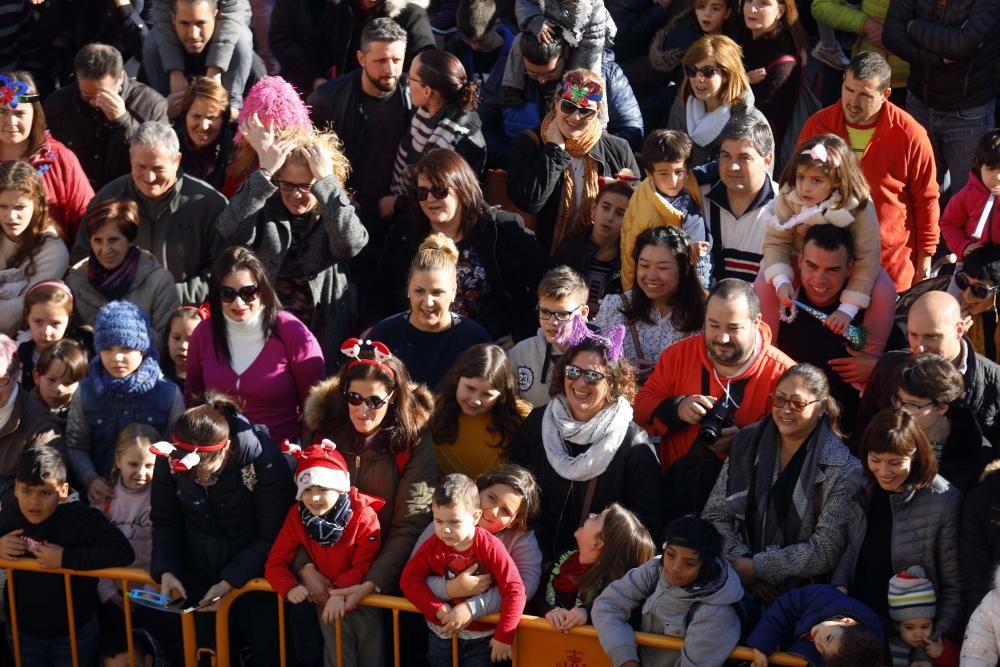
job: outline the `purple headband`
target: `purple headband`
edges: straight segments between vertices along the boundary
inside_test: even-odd
[[[71,300],[74,300],[74,295],[67,285],[61,281],[55,280],[50,280],[46,281],[43,281],[36,283],[29,288],[25,294],[26,296],[39,288],[47,286],[58,288],[67,294]]]
[[[623,355],[623,343],[626,333],[626,328],[621,325],[615,325],[607,328],[601,332],[594,332],[589,328],[585,319],[577,314],[560,326],[555,338],[555,342],[564,349],[568,349],[586,340],[591,340],[607,348],[607,356],[610,361],[615,362],[619,361]]]

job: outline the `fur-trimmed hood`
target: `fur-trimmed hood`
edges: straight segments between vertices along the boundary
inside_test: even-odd
[[[333,423],[331,416],[326,408],[330,397],[336,392],[340,391],[340,376],[334,376],[315,385],[311,390],[305,402],[303,410],[303,420],[308,430],[315,433],[326,434],[331,433],[340,425]],[[417,404],[426,414],[424,421],[429,421],[434,405],[432,393],[425,385],[411,382],[410,387]]]
[[[422,9],[427,10],[431,0],[385,0],[384,6],[388,17],[394,19],[410,4]]]

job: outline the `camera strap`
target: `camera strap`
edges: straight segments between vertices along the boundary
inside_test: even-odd
[[[738,408],[741,404],[745,390],[750,378],[745,378],[736,382],[730,382],[728,386],[723,388],[723,396],[718,400],[731,402]],[[707,368],[702,365],[702,395],[707,396],[711,396],[711,377]]]

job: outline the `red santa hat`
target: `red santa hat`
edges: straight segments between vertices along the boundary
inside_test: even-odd
[[[348,492],[351,485],[347,465],[343,456],[336,450],[336,446],[332,441],[324,439],[321,444],[310,446],[303,450],[300,446],[285,441],[281,446],[281,451],[290,455],[298,460],[295,477],[297,488],[296,500],[300,500],[307,488],[315,486],[343,493]]]

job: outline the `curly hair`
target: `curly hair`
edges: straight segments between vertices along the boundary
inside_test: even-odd
[[[574,361],[578,354],[589,351],[597,353],[601,358],[608,386],[606,401],[607,406],[612,405],[619,397],[623,397],[631,403],[637,391],[635,373],[631,364],[624,360],[612,361],[608,358],[608,348],[600,342],[591,339],[587,339],[568,349],[556,363],[549,386],[549,396],[565,395],[565,367]]]
[[[36,269],[35,258],[46,240],[51,234],[60,235],[49,214],[45,191],[42,181],[32,166],[26,162],[13,160],[0,164],[0,193],[9,191],[19,193],[26,196],[32,201],[33,211],[28,227],[15,239],[11,239],[15,244],[16,250],[6,264],[9,268],[24,265],[24,273],[26,277],[34,276]]]
[[[462,411],[456,400],[456,392],[460,378],[481,378],[487,380],[500,395],[490,413],[490,421],[487,431],[498,436],[497,443],[489,446],[505,451],[522,423],[524,405],[517,395],[516,375],[502,348],[492,344],[478,344],[465,351],[456,361],[440,383],[435,398],[436,409],[430,423],[431,433],[435,446],[455,444],[458,434],[458,418]]]
[[[351,169],[350,163],[343,150],[342,142],[335,132],[314,129],[308,132],[295,128],[282,131],[278,134],[279,138],[291,141],[294,147],[285,159],[285,164],[294,164],[298,166],[310,167],[304,150],[309,146],[315,144],[325,147],[332,159],[334,176],[342,188],[346,187],[347,180]]]

